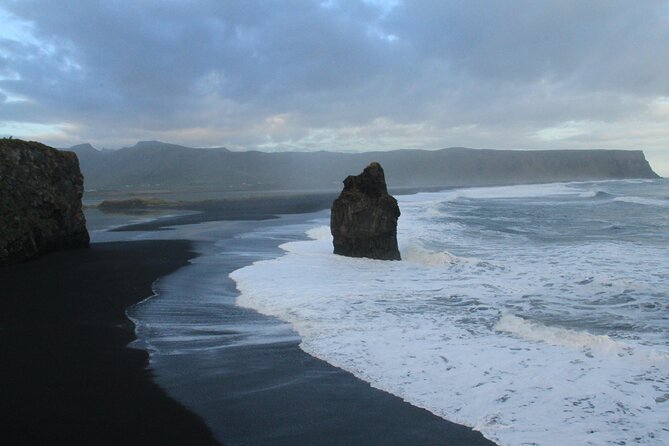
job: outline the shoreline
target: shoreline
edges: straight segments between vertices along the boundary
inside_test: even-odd
[[[96,243],[87,249],[55,252],[34,260],[1,268],[0,275],[3,291],[0,301],[0,327],[2,331],[0,377],[3,387],[0,409],[3,443],[17,445],[44,444],[200,444],[218,444],[202,420],[169,396],[154,382],[152,373],[147,367],[149,353],[126,346],[135,338],[134,325],[126,316],[126,309],[152,295],[153,282],[185,265],[194,256],[190,242],[181,240]]]
[[[55,252],[35,260],[0,269],[0,280],[10,296],[0,302],[0,327],[6,340],[0,350],[3,358],[0,377],[12,386],[0,404],[0,414],[7,425],[1,438],[11,444],[185,444],[219,444],[210,420],[197,409],[191,398],[208,397],[212,390],[192,383],[195,395],[184,393],[188,383],[177,382],[172,390],[161,380],[146,351],[127,345],[138,337],[126,310],[154,295],[152,285],[159,278],[169,277],[196,256],[192,243],[175,235],[173,240],[97,242],[87,250]],[[232,435],[222,440],[233,445],[248,435],[253,441],[244,444],[384,444],[440,444],[451,441],[465,445],[495,445],[473,429],[440,418],[304,352],[297,341],[236,348],[224,363],[227,379],[221,386],[223,404],[214,409]],[[222,202],[209,202],[202,212],[124,226],[111,231],[169,231],[168,227],[224,220],[263,220],[275,218],[276,214],[301,214],[322,208],[328,197],[303,195],[275,201],[271,197],[240,201],[231,209]],[[239,392],[239,382],[244,381],[246,392]],[[249,370],[257,372],[247,379]],[[279,240],[273,246],[278,253]]]
[[[133,309],[131,317],[151,327],[143,337],[139,331],[140,342],[152,345],[151,366],[155,371],[157,383],[176,399],[182,402],[205,420],[218,439],[227,444],[273,445],[352,444],[384,445],[433,444],[495,445],[475,430],[449,421],[377,388],[347,372],[309,354],[300,348],[301,340],[295,332],[295,341],[239,342],[247,333],[239,326],[255,326],[261,331],[264,324],[286,324],[237,305],[238,290],[228,274],[257,260],[253,255],[239,256],[237,252],[256,253],[263,259],[271,252],[282,255],[278,245],[288,240],[271,228],[280,221],[257,221],[251,225],[237,224],[213,229],[213,233],[205,235],[200,227],[196,230],[203,253],[197,261],[160,281],[156,291],[158,296]],[[271,229],[270,239],[256,240],[254,230],[265,227]],[[211,263],[211,255],[224,257],[218,262]],[[198,213],[203,223],[211,220],[206,216]],[[211,240],[222,242],[222,246],[213,247]],[[301,219],[297,216],[287,224],[291,225]],[[207,289],[209,280],[216,285]],[[192,334],[205,333],[203,337]]]
[[[298,194],[275,197],[271,196],[258,196],[250,198],[229,200],[210,200],[199,202],[188,202],[181,209],[192,211],[192,213],[157,219],[149,221],[125,225],[111,230],[115,232],[140,231],[155,231],[167,229],[171,226],[181,226],[216,221],[254,221],[275,219],[280,215],[290,215],[311,213],[329,208],[336,195],[331,193]]]

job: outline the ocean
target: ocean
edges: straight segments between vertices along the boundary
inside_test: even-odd
[[[397,228],[402,262],[349,258],[333,255],[328,210],[307,216],[306,220],[249,229],[247,237],[276,239],[277,231],[289,241],[257,255],[253,263],[230,273],[239,291],[236,304],[290,324],[304,351],[438,416],[473,427],[501,445],[627,444],[669,444],[669,180],[625,180],[457,189],[397,197],[402,214]]]

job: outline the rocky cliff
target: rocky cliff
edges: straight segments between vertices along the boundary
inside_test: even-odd
[[[352,257],[364,257],[383,260],[401,260],[397,242],[397,222],[400,212],[396,199],[388,194],[383,169],[379,163],[373,161],[359,176],[348,176],[344,181],[344,188],[340,195],[334,202],[331,209],[331,232],[333,236],[334,253]]]
[[[35,257],[52,250],[75,248],[88,246],[89,238],[82,209],[83,179],[75,153],[57,150],[39,143],[6,138],[0,140],[0,265],[13,263]]]

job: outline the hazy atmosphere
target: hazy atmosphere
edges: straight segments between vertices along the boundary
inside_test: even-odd
[[[457,146],[508,149],[607,148],[642,149],[658,174],[669,175],[669,3],[665,1],[538,1],[225,1],[92,1],[0,0],[0,135],[39,140],[61,148],[88,141],[99,148],[117,148],[153,138],[194,147],[227,147],[234,150],[379,150]]]
[[[669,446],[669,0],[65,0],[0,0],[0,415],[0,445],[88,445],[415,446],[442,444],[464,446]]]

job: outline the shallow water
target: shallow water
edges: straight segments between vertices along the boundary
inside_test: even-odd
[[[135,323],[138,339],[133,346],[149,351],[151,369],[156,382],[173,397],[202,417],[223,444],[283,445],[290,446],[307,445],[374,444],[393,445],[418,444],[488,444],[482,437],[460,426],[455,426],[423,410],[418,409],[389,394],[370,388],[368,384],[303,352],[298,346],[300,338],[288,323],[236,305],[237,291],[228,274],[253,262],[282,255],[278,244],[305,238],[304,233],[312,224],[309,215],[284,216],[278,221],[211,222],[180,226],[168,231],[117,233],[130,238],[164,237],[193,240],[198,255],[185,267],[157,281],[153,287],[158,298],[151,298],[129,309],[128,313]]]
[[[669,444],[669,182],[662,180],[616,181],[462,189],[397,197],[402,211],[398,232],[404,262],[388,262],[332,256],[327,211],[317,215],[308,234],[311,240],[282,244],[285,255],[237,270],[231,275],[242,293],[237,303],[289,322],[302,338],[302,349],[444,418],[470,425],[502,444]]]

